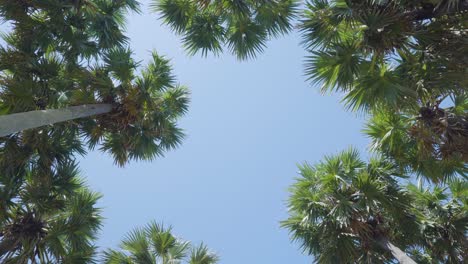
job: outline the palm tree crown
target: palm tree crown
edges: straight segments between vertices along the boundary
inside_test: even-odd
[[[190,264],[213,264],[218,263],[219,259],[217,255],[213,253],[203,244],[193,248],[189,242],[179,239],[172,234],[172,228],[153,222],[148,225],[144,228],[138,228],[130,232],[122,242],[120,247],[121,251],[113,250],[107,250],[104,254],[104,263],[111,264],[118,264],[122,263],[135,264],[160,264],[183,263],[183,260]],[[190,256],[188,251],[191,251]]]
[[[93,116],[68,122],[65,126],[69,132],[67,136],[77,139],[87,139],[87,144],[91,149],[100,143],[100,149],[111,153],[118,164],[123,166],[129,159],[152,159],[179,145],[183,135],[176,122],[187,110],[189,101],[187,89],[177,84],[168,60],[154,52],[152,61],[138,76],[134,73],[140,65],[132,59],[132,51],[126,47],[127,39],[123,32],[125,13],[130,10],[138,11],[138,2],[133,0],[123,1],[94,0],[65,2],[56,0],[41,1],[6,1],[0,5],[0,13],[4,19],[13,23],[13,30],[3,37],[6,43],[0,50],[0,114],[4,115],[38,110],[61,109],[71,106],[94,104],[106,104],[109,111],[103,115]],[[18,148],[23,148],[25,133],[16,133],[7,137],[0,138],[0,144],[18,144]],[[32,130],[37,134],[47,133],[44,126]]]
[[[367,164],[360,159],[358,153],[351,149],[334,156],[326,157],[324,161],[313,166],[306,164],[299,167],[301,176],[291,188],[291,196],[289,200],[289,208],[290,216],[283,224],[291,233],[294,240],[299,241],[304,251],[315,256],[318,263],[351,263],[358,262],[377,263],[390,262],[394,256],[387,243],[395,243],[404,248],[412,243],[410,234],[417,231],[417,227],[410,210],[410,201],[407,194],[399,185],[397,179],[402,177],[395,166],[380,159],[373,159]]]
[[[0,259],[2,263],[93,263],[95,259],[96,248],[93,243],[101,224],[100,209],[95,207],[100,195],[87,189],[77,175],[78,173],[76,166],[73,162],[67,162],[59,165],[53,170],[48,172],[43,170],[38,166],[32,166],[26,171],[26,175],[19,175],[15,178],[0,176]]]

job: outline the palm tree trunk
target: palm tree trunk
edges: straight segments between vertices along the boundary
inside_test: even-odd
[[[91,104],[87,105],[74,106],[58,109],[52,109],[32,111],[0,116],[0,137],[6,136],[10,134],[33,128],[65,121],[96,115],[102,114],[110,112],[113,108],[111,104]]]
[[[406,253],[396,246],[394,245],[384,237],[380,236],[381,237],[376,238],[376,242],[384,249],[390,252],[397,261],[402,264],[417,264],[414,260],[409,257]]]

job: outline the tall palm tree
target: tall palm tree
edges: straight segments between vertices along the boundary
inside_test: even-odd
[[[76,84],[81,88],[73,90],[65,91],[62,95],[64,108],[52,110],[39,110],[0,116],[1,127],[0,131],[7,133],[30,128],[36,128],[36,133],[43,133],[44,126],[58,122],[81,117],[86,117],[70,123],[69,129],[77,130],[77,136],[87,138],[89,147],[93,148],[98,144],[102,145],[101,150],[108,151],[112,154],[119,165],[123,165],[130,159],[152,159],[179,145],[183,136],[181,129],[177,127],[177,120],[188,110],[188,89],[176,84],[168,60],[153,52],[153,60],[142,72],[141,76],[133,77],[134,64],[130,57],[130,51],[123,49],[115,49],[106,54],[106,65],[91,72],[84,70],[78,74],[86,75],[86,80]],[[13,108],[18,102],[18,97],[9,95],[14,91],[6,87],[2,94],[6,98],[3,102],[3,106]],[[116,87],[110,76],[101,74],[109,71],[119,83]],[[21,137],[21,133],[13,136],[11,137]],[[71,104],[80,106],[66,107]],[[57,100],[57,106],[62,105]]]
[[[241,60],[252,58],[265,49],[267,40],[289,32],[292,28],[292,22],[300,2],[296,0],[274,0],[264,1],[252,0],[242,1],[220,0],[213,1],[201,0],[192,1],[188,0],[153,0],[153,10],[159,13],[164,22],[168,25],[177,33],[182,35],[184,45],[190,54],[201,52],[203,56],[211,52],[218,55],[226,47]]]
[[[120,251],[110,249],[104,252],[104,263],[111,264],[123,263],[134,264],[162,264],[181,263],[185,260],[190,264],[211,264],[218,263],[219,259],[217,255],[208,250],[206,246],[202,244],[197,247],[193,248],[189,242],[181,240],[172,234],[172,228],[154,222],[143,228],[138,228],[130,232],[122,242],[120,247]],[[191,249],[190,256],[188,255]]]
[[[367,164],[360,159],[357,151],[351,149],[334,156],[326,157],[324,161],[312,166],[306,163],[299,167],[300,176],[290,190],[289,209],[290,217],[281,224],[291,232],[293,240],[299,241],[305,252],[314,255],[317,263],[389,263],[395,259],[402,263],[415,263],[405,252],[406,248],[413,244],[414,232],[418,232],[417,226],[411,211],[411,201],[405,191],[399,186],[398,182],[402,177],[399,170],[392,164],[379,159],[373,159]]]
[[[0,49],[0,141],[8,141],[7,136],[17,142],[25,129],[31,129],[42,134],[47,126],[67,121],[69,129],[76,131],[76,139],[87,139],[88,146],[92,148],[101,142],[101,150],[111,152],[118,164],[123,165],[130,159],[152,159],[177,146],[181,140],[183,135],[176,121],[188,110],[188,89],[177,84],[168,60],[153,52],[153,61],[137,76],[138,63],[133,60],[131,50],[126,47],[127,39],[123,32],[125,13],[129,10],[138,11],[138,2],[133,0],[123,1],[100,1],[92,0],[67,2],[51,0],[43,3],[39,1],[8,1],[0,3],[0,16],[14,25],[10,33],[3,37],[5,43]]]
[[[51,171],[45,171],[37,166],[32,166],[26,173],[15,178],[0,176],[0,262],[5,263],[91,263],[95,261],[96,248],[93,242],[101,224],[100,209],[95,206],[101,195],[87,190],[82,181],[77,178],[78,171],[74,162],[67,162],[59,165]]]

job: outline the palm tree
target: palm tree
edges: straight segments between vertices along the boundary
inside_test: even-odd
[[[410,168],[434,182],[443,181],[455,174],[466,171],[468,132],[467,102],[465,73],[467,48],[466,41],[467,36],[463,26],[467,16],[468,2],[463,0],[430,2],[404,1],[313,0],[308,2],[300,23],[304,44],[310,55],[306,58],[306,74],[313,82],[320,83],[322,92],[335,91],[345,93],[343,100],[349,109],[370,113],[373,117],[366,132],[374,139],[374,150],[380,151],[403,167]],[[390,134],[404,136],[406,141],[412,143],[400,145],[395,143],[391,146]],[[404,159],[396,157],[397,153],[412,156]],[[389,150],[396,147],[398,152],[391,156]],[[397,122],[383,126],[384,120],[389,120]],[[445,170],[431,170],[431,167]]]
[[[121,251],[111,249],[104,252],[104,263],[110,264],[125,263],[131,264],[144,263],[160,264],[181,263],[185,260],[190,264],[211,264],[218,263],[219,259],[217,255],[208,250],[206,246],[202,244],[196,248],[192,248],[189,242],[181,240],[173,235],[171,227],[166,227],[162,224],[153,222],[144,228],[138,228],[129,233],[125,239],[121,242]],[[190,257],[188,254],[191,248]]]
[[[86,82],[76,84],[82,86],[78,89],[66,91],[62,95],[65,108],[57,109],[39,110],[9,115],[0,116],[1,128],[2,135],[30,128],[36,128],[36,133],[44,133],[44,126],[58,122],[83,117],[88,117],[74,121],[70,126],[75,126],[79,136],[87,138],[89,147],[94,148],[97,144],[102,143],[101,150],[111,152],[118,164],[123,165],[130,159],[152,159],[179,145],[183,136],[181,129],[177,127],[177,120],[187,111],[189,102],[187,89],[176,84],[168,60],[153,52],[153,60],[142,73],[140,77],[133,77],[134,64],[130,57],[130,51],[123,49],[114,49],[107,53],[105,59],[106,65],[91,72],[84,70],[78,74],[86,75]],[[6,87],[4,93],[0,93],[0,98],[3,94],[5,98],[2,105],[11,109],[17,107],[18,97],[9,95],[14,91]],[[107,74],[102,76],[102,72],[109,72],[120,82],[116,87],[111,79]],[[21,133],[13,135],[13,137],[21,137]],[[76,106],[66,107],[71,104]]]
[[[267,40],[287,33],[292,29],[292,20],[295,16],[299,1],[295,0],[250,1],[236,1],[218,0],[214,1],[200,0],[193,1],[187,0],[153,0],[152,6],[154,11],[159,13],[165,24],[169,25],[175,32],[182,35],[184,45],[190,54],[200,52],[205,56],[210,52],[218,54],[226,47],[241,60],[252,58],[257,54],[265,49]]]
[[[281,224],[291,232],[293,240],[300,242],[304,251],[315,256],[317,263],[390,263],[394,258],[401,263],[415,263],[404,251],[408,246],[413,245],[414,232],[418,230],[414,217],[411,213],[411,199],[399,185],[397,181],[403,177],[398,169],[392,164],[379,159],[373,159],[367,164],[360,159],[357,151],[351,149],[334,156],[326,157],[324,161],[312,166],[306,163],[299,167],[301,177],[297,181],[290,189],[289,210],[290,217]]]
[[[111,152],[119,165],[123,165],[130,159],[152,159],[177,146],[181,141],[183,135],[176,121],[188,110],[188,89],[177,84],[168,60],[153,52],[153,61],[136,77],[137,64],[132,58],[132,51],[126,47],[127,39],[121,30],[125,25],[125,13],[129,10],[138,11],[138,2],[133,0],[121,1],[75,1],[71,3],[53,0],[45,4],[39,1],[10,1],[0,4],[0,14],[4,20],[12,22],[13,28],[11,32],[3,37],[5,42],[0,49],[0,141],[7,141],[6,136],[13,137],[13,141],[19,141],[26,128],[42,134],[47,126],[67,121],[68,128],[76,132],[76,138],[87,139],[88,146],[92,148],[101,143],[101,150]]]
[[[33,166],[23,175],[19,175],[15,178],[0,176],[0,262],[5,263],[92,263],[95,259],[96,248],[93,243],[101,224],[100,209],[95,207],[100,195],[89,190],[85,187],[82,181],[77,178],[78,171],[74,162],[67,162],[59,165],[51,171],[45,171],[38,166]]]

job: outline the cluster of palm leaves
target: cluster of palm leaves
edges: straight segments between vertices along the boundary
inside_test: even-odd
[[[468,225],[468,187],[466,181],[454,180],[445,187],[437,186],[432,187],[410,184],[402,186],[401,182],[410,177],[402,173],[401,169],[393,163],[381,157],[373,158],[367,163],[363,162],[356,151],[351,149],[334,156],[326,157],[324,161],[314,165],[305,164],[300,167],[300,176],[291,188],[291,196],[289,202],[290,217],[281,224],[290,231],[294,240],[300,243],[304,251],[314,255],[318,263],[390,263],[395,259],[403,263],[413,263],[408,254],[419,263],[462,263],[468,251],[468,240],[466,236]]]
[[[2,114],[21,113],[34,110],[65,109],[70,106],[97,104],[108,106],[105,115],[93,116],[68,123],[69,136],[81,139],[88,139],[84,143],[92,148],[101,143],[101,150],[109,152],[119,165],[123,165],[130,159],[152,159],[177,146],[183,137],[183,133],[176,123],[179,117],[185,113],[188,107],[188,90],[177,84],[171,72],[169,61],[154,52],[152,62],[136,76],[135,71],[139,65],[132,58],[132,51],[125,46],[127,40],[122,31],[125,12],[129,10],[138,11],[138,1],[51,1],[3,1],[0,10],[3,17],[12,22],[13,30],[3,38],[7,43],[0,51],[2,78],[2,87],[0,91],[0,106]],[[22,141],[23,133],[16,133],[1,141]],[[44,133],[41,126],[36,133]]]
[[[302,5],[296,0],[153,0],[152,8],[183,40],[183,44],[190,54],[219,54],[226,48],[240,59],[250,59],[265,49],[268,40],[290,32],[297,16],[307,53],[305,72],[310,80],[321,85],[322,92],[338,92],[344,94],[343,102],[350,110],[363,112],[370,117],[364,131],[371,139],[371,149],[377,155],[366,164],[353,149],[328,157],[315,165],[304,164],[300,169],[300,177],[291,189],[290,216],[283,224],[308,254],[314,255],[318,263],[415,263],[463,263],[468,257],[468,184],[468,103],[466,66],[468,61],[467,25],[468,4],[466,0],[311,0]],[[139,12],[139,3],[134,0],[0,0],[0,16],[11,23],[12,31],[2,36],[5,43],[0,49],[0,159],[0,262],[5,263],[92,263],[97,261],[94,239],[102,221],[96,203],[100,195],[90,191],[79,178],[75,157],[95,147],[112,155],[117,164],[123,166],[130,160],[151,160],[178,146],[184,136],[176,121],[188,110],[188,90],[177,84],[168,60],[154,52],[151,62],[141,70],[132,56],[124,30],[126,12]],[[173,235],[171,228],[154,223],[130,233],[117,250],[107,250],[102,260],[106,263],[216,263],[219,258],[203,245],[195,247]],[[32,119],[53,113],[57,118],[42,123]]]
[[[309,0],[302,6],[296,1],[244,1],[238,0],[182,1],[155,1],[155,8],[170,27],[181,36],[189,53],[197,51],[219,53],[224,42],[241,60],[262,52],[265,36],[288,32],[294,19],[299,15],[298,27],[303,35],[303,43],[309,54],[306,58],[305,73],[310,81],[321,86],[321,92],[338,92],[344,95],[343,102],[349,110],[364,113],[370,117],[364,131],[371,139],[371,150],[380,157],[366,164],[358,159],[355,151],[347,151],[314,166],[305,165],[300,168],[301,177],[291,190],[290,209],[291,216],[283,225],[291,231],[294,239],[300,241],[305,251],[315,256],[319,263],[390,263],[396,259],[406,263],[415,263],[408,255],[420,262],[437,262],[460,263],[465,259],[468,246],[466,235],[468,228],[466,192],[468,141],[468,102],[466,70],[468,49],[466,24],[468,11],[468,2],[464,0],[423,1],[399,0]],[[264,21],[276,21],[280,16],[285,25],[271,29],[257,22],[259,16]],[[205,29],[215,32],[207,42],[198,41]],[[246,45],[242,46],[235,34],[241,30]],[[414,181],[415,177],[420,179],[418,187],[405,183]],[[288,7],[287,15],[283,15],[278,6]],[[264,7],[274,11],[265,13]],[[266,20],[261,14],[270,14]]]
[[[176,122],[187,110],[189,101],[187,88],[177,84],[169,60],[154,52],[150,63],[142,69],[133,59],[124,30],[126,13],[130,11],[139,12],[139,3],[134,0],[51,0],[31,1],[1,0],[0,5],[0,17],[11,24],[11,31],[2,35],[3,43],[0,49],[0,129],[2,133],[0,139],[0,263],[93,263],[97,261],[96,237],[101,225],[100,209],[96,205],[100,195],[89,190],[79,177],[76,156],[86,154],[87,149],[97,148],[113,156],[116,163],[122,166],[130,160],[151,160],[178,146],[184,134]],[[36,117],[46,116],[54,111],[62,122],[37,122]],[[78,106],[84,111],[83,118],[75,119],[73,109]],[[107,110],[97,115],[94,110],[95,106]]]
[[[344,94],[343,101],[350,110],[363,112],[370,117],[364,131],[371,139],[371,150],[380,157],[366,164],[359,159],[354,151],[347,151],[312,166],[306,164],[300,168],[301,176],[291,189],[290,216],[283,224],[308,253],[314,255],[319,263],[391,263],[396,260],[402,263],[462,263],[467,259],[468,245],[467,177],[468,125],[468,96],[466,88],[467,36],[466,26],[468,3],[462,1],[309,0],[299,23],[309,55],[306,59],[306,75],[315,83],[321,84],[322,92],[339,92]],[[415,178],[419,178],[418,184],[413,184]]]
[[[190,54],[200,52],[205,56],[209,51],[217,55],[226,47],[241,60],[251,58],[266,48],[266,43],[270,38],[279,36],[292,30],[291,21],[295,16],[299,1],[295,0],[196,0],[157,0],[152,2],[154,10],[159,13],[164,22],[168,25],[177,33],[182,35],[184,45]]]
[[[99,196],[89,191],[77,177],[76,155],[84,155],[87,149],[98,148],[112,155],[118,165],[123,166],[130,160],[151,160],[178,146],[184,136],[176,121],[188,110],[188,90],[177,84],[168,60],[155,52],[152,60],[144,69],[139,70],[139,63],[134,61],[124,32],[126,12],[139,12],[139,3],[134,0],[69,0],[21,1],[1,0],[0,5],[0,16],[11,24],[11,30],[2,36],[4,43],[0,49],[0,160],[2,200],[0,227],[1,260],[6,263],[49,262],[72,263],[94,262],[95,256],[93,240],[100,225],[99,209],[94,206]],[[159,1],[153,5],[159,11],[163,11],[164,20],[180,33],[184,32],[185,45],[193,52],[221,51],[221,44],[225,44],[240,58],[248,58],[264,48],[267,39],[284,33],[291,29],[290,21],[296,7],[296,1]],[[213,263],[218,260],[203,245],[193,251],[189,263]],[[79,215],[79,208],[89,208],[88,212]],[[158,261],[156,256],[151,263]]]
[[[100,209],[96,205],[100,195],[89,190],[79,178],[75,162],[62,162],[50,170],[44,169],[38,164],[31,164],[22,174],[15,177],[9,177],[0,174],[0,260],[4,263],[55,263],[91,263],[94,259],[96,251],[94,240],[101,225]]]
[[[322,91],[336,91],[344,93],[344,102],[350,109],[369,112],[373,115],[365,132],[372,138],[375,148],[381,149],[388,157],[407,167],[431,178],[434,182],[445,179],[461,172],[466,173],[468,138],[466,64],[468,51],[466,25],[468,3],[463,1],[375,1],[314,0],[309,2],[300,22],[305,44],[310,53],[307,59],[306,73],[312,81],[322,83]],[[437,166],[437,175],[429,176]]]
[[[155,264],[159,263],[164,264],[177,263],[200,264],[214,264],[219,261],[219,257],[208,249],[203,243],[198,246],[192,246],[190,242],[177,238],[172,232],[172,228],[153,222],[143,228],[138,228],[130,232],[121,243],[120,250],[107,250],[104,254],[104,263],[109,264],[119,264],[123,263],[132,264],[142,263],[149,264]]]
[[[420,254],[425,251],[415,252],[417,257],[423,257],[419,262],[424,263],[431,263],[437,261],[449,263],[461,263],[468,258],[468,240],[466,236],[466,232],[468,219],[468,182],[460,180],[453,180],[445,186],[436,186],[432,188],[418,186],[411,184],[406,187],[412,199],[414,206],[412,210],[417,219],[421,234],[420,243],[419,247],[426,251],[426,255]]]
[[[346,263],[350,262],[375,263],[391,260],[391,253],[378,245],[389,241],[396,241],[406,244],[413,242],[408,240],[417,229],[412,222],[413,217],[410,211],[411,203],[408,193],[399,186],[398,181],[403,175],[399,175],[399,170],[392,164],[377,158],[370,160],[368,164],[361,160],[357,151],[351,149],[334,156],[326,157],[324,161],[312,166],[306,163],[300,167],[300,177],[291,189],[290,207],[291,217],[282,224],[293,232],[293,239],[301,241],[303,249],[315,255],[319,263]]]

